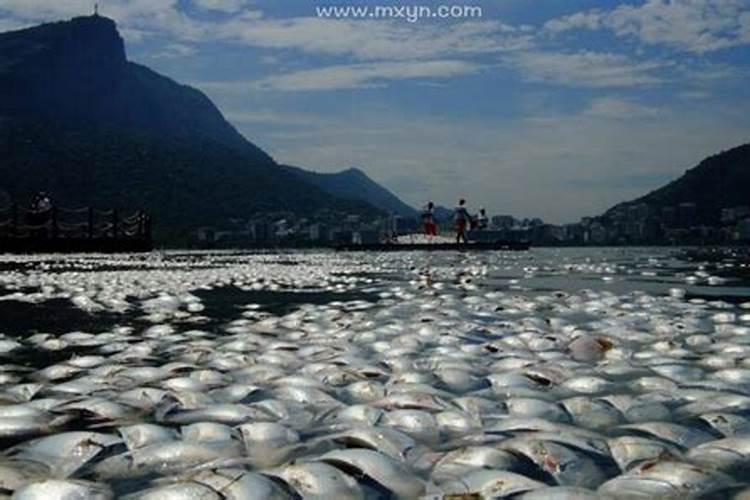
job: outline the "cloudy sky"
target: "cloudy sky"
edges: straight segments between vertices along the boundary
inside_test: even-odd
[[[553,222],[573,221],[654,188],[675,177],[707,155],[750,141],[750,0],[458,0],[372,0],[99,0],[101,13],[118,21],[130,59],[204,90],[243,134],[282,162],[330,172],[357,165],[414,206],[431,199],[451,207],[461,195],[493,212],[540,217]],[[0,30],[90,13],[95,0],[0,0]],[[396,7],[390,19],[335,19],[318,16],[319,9],[333,6]],[[435,11],[441,6],[480,6],[481,13],[462,18],[406,18],[403,9],[421,5]]]

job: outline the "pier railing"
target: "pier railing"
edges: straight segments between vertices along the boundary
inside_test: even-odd
[[[92,207],[73,209],[54,206],[47,210],[34,210],[15,204],[5,207],[0,207],[0,237],[7,239],[48,239],[52,240],[73,239],[151,240],[151,218],[144,212],[139,210],[126,215],[116,210],[99,210]]]

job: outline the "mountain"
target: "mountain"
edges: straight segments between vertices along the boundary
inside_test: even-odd
[[[434,216],[437,221],[448,222],[452,222],[454,218],[455,213],[455,209],[452,209],[439,205],[434,207]]]
[[[352,168],[336,173],[318,173],[283,164],[282,168],[303,180],[325,191],[338,198],[363,201],[387,213],[394,213],[406,217],[417,217],[417,211],[402,201],[394,194],[368,177],[363,171],[357,168]]]
[[[42,188],[50,192],[58,206],[76,207],[89,205],[103,208],[144,209],[151,212],[163,236],[185,235],[200,225],[222,226],[231,218],[247,218],[260,212],[283,211],[307,215],[337,212],[376,216],[381,212],[365,202],[349,197],[339,198],[279,166],[269,155],[247,140],[226,120],[213,103],[201,92],[127,60],[124,45],[113,20],[98,16],[90,16],[0,34],[0,192],[22,203]]]
[[[622,213],[631,206],[645,204],[652,208],[676,207],[684,203],[695,203],[695,211],[690,215],[694,225],[702,224],[719,226],[722,208],[726,208],[750,205],[748,190],[750,183],[750,144],[746,144],[704,159],[697,166],[686,171],[684,175],[672,182],[637,199],[616,205],[605,213],[604,217],[610,217],[617,212]]]
[[[211,141],[248,152],[256,164],[273,164],[272,159],[264,152],[246,140],[223,117],[219,111],[203,93],[191,87],[179,84],[143,66],[127,61],[124,44],[113,20],[100,16],[89,16],[0,34],[0,116],[35,117],[56,125],[75,128],[106,128],[123,132],[151,133],[172,139]]]

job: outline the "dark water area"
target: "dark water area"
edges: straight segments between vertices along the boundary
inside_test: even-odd
[[[56,335],[74,331],[94,332],[105,331],[130,320],[127,315],[107,312],[92,314],[76,307],[67,299],[60,298],[33,303],[11,300],[0,300],[0,329],[7,335],[24,337],[39,333],[48,333]]]
[[[276,316],[282,316],[297,310],[304,305],[323,305],[335,302],[364,301],[376,302],[379,297],[375,294],[353,291],[337,292],[310,290],[282,291],[260,290],[245,290],[232,286],[207,290],[200,290],[193,293],[199,297],[206,308],[204,314],[211,318],[220,318],[224,321],[229,321],[236,318],[241,311],[245,310],[247,305],[256,305],[258,310]]]

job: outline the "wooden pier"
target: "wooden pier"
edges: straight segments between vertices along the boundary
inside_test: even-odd
[[[0,208],[0,253],[68,253],[91,252],[113,253],[118,252],[144,252],[153,250],[150,217],[141,210],[124,215],[117,210],[98,210],[92,207],[69,209],[54,206],[47,210],[33,210],[14,204],[8,207]]]

